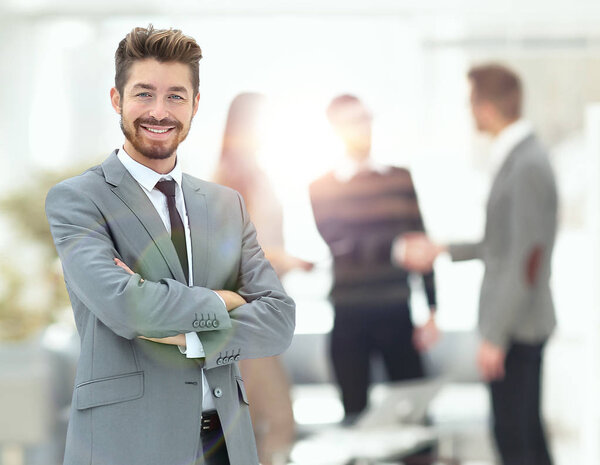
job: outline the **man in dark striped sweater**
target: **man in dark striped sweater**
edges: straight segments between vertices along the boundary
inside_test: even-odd
[[[413,328],[409,306],[410,290],[407,271],[391,261],[391,249],[395,238],[407,231],[423,231],[424,227],[410,173],[405,169],[378,165],[370,158],[371,146],[371,114],[355,96],[343,95],[334,99],[328,107],[327,115],[334,129],[344,143],[347,156],[342,166],[313,182],[310,187],[310,196],[317,228],[330,249],[334,263],[334,282],[330,296],[335,309],[335,321],[331,336],[331,355],[335,374],[341,390],[347,421],[351,420],[366,407],[371,355],[377,354],[382,357],[390,380],[395,381],[423,377],[423,369],[419,352],[429,347],[438,338],[434,317],[436,301],[433,272],[423,275],[424,285],[431,311],[429,321],[421,328]]]

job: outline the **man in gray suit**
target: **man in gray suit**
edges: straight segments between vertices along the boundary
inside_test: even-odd
[[[236,465],[258,464],[244,385],[236,362],[242,359],[272,356],[285,351],[293,336],[295,309],[261,250],[242,198],[236,191],[182,174],[175,150],[185,138],[198,107],[199,62],[202,52],[194,40],[177,30],[156,30],[151,27],[133,29],[120,43],[115,56],[116,73],[110,101],[120,117],[126,143],[98,166],[53,187],[47,195],[46,212],[56,247],[61,260],[81,342],[81,355],[78,365],[64,460],[66,465],[181,465],[185,464]]]
[[[468,75],[471,85],[471,108],[478,129],[494,136],[492,159],[496,173],[488,200],[484,240],[476,243],[441,245],[435,244],[421,234],[408,235],[396,246],[396,259],[406,267],[421,271],[430,269],[437,255],[448,251],[453,260],[481,259],[486,264],[480,297],[479,318],[480,346],[478,356],[478,364],[483,378],[490,383],[494,422],[494,433],[499,452],[505,465],[549,465],[551,461],[540,416],[540,380],[543,348],[555,325],[555,314],[549,283],[557,220],[557,194],[554,176],[546,152],[533,133],[530,125],[521,118],[522,89],[518,76],[507,68],[495,64],[472,68]]]

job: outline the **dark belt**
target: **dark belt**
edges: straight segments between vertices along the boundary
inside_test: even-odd
[[[216,410],[209,410],[211,411],[206,411],[202,413],[201,422],[201,434],[208,434],[221,429],[221,423],[218,414]]]

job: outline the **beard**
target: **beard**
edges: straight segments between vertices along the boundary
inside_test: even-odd
[[[136,118],[131,126],[124,123],[122,113],[121,115],[120,126],[125,137],[132,145],[134,149],[149,159],[160,160],[170,158],[175,152],[180,143],[187,137],[191,124],[191,120],[186,128],[179,120],[166,118],[159,121],[154,118]],[[141,135],[141,131],[145,131],[140,125],[172,127],[171,131],[176,132],[176,137],[170,142],[148,141]]]

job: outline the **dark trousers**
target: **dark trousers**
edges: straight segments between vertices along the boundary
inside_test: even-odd
[[[335,321],[330,340],[331,357],[335,375],[341,391],[343,403],[347,418],[350,419],[362,411],[367,405],[367,393],[369,382],[371,355],[377,354],[381,356],[390,381],[396,381],[424,377],[423,368],[420,356],[412,344],[413,325],[411,320],[409,307],[405,302],[395,306],[363,308],[349,307],[342,308],[336,307]]]
[[[534,345],[518,343],[513,343],[508,350],[505,363],[505,376],[503,380],[490,383],[493,413],[494,417],[493,430],[497,446],[504,465],[551,465],[552,461],[549,452],[540,413],[541,371],[543,349],[544,343]]]
[[[228,454],[222,429],[220,428],[217,430],[201,434],[202,447],[205,465],[230,465]]]

